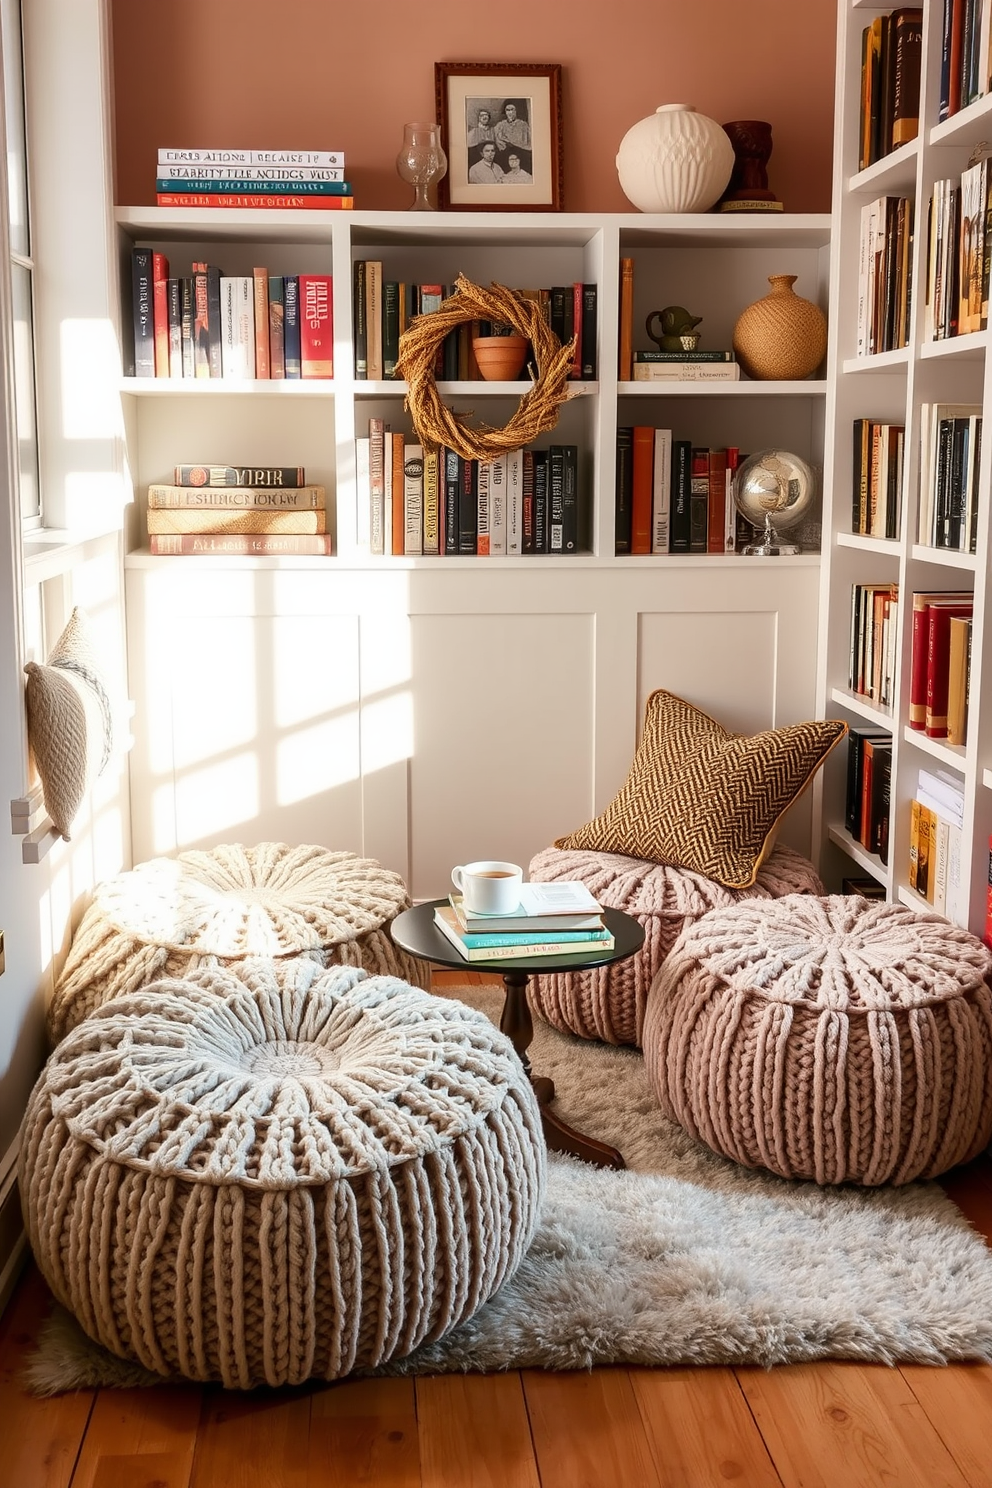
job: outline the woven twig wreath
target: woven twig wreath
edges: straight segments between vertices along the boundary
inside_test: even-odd
[[[495,282],[486,290],[459,274],[454,293],[445,299],[436,311],[416,317],[400,338],[396,374],[409,383],[405,404],[419,440],[427,453],[446,446],[466,459],[485,461],[520,448],[556,425],[560,406],[569,396],[566,385],[573,358],[574,341],[565,347],[548,325],[538,304]],[[455,413],[441,401],[434,379],[435,357],[448,332],[459,325],[479,319],[508,323],[531,342],[537,366],[537,377],[521,398],[517,409],[504,428],[469,428],[463,416]]]

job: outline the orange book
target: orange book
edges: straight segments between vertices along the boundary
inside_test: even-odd
[[[708,506],[707,551],[711,553],[723,553],[726,549],[726,505],[727,449],[709,449],[708,454]]]
[[[270,375],[269,348],[269,317],[268,270],[264,267],[253,268],[254,293],[255,357],[255,379],[268,379]]]
[[[652,426],[634,426],[633,434],[631,554],[650,554],[652,545],[653,476],[655,432]]]
[[[386,548],[394,555],[403,556],[405,549],[404,516],[404,442],[406,435],[394,431],[391,435],[392,495],[391,537],[391,548]]]
[[[961,604],[930,604],[927,608],[928,632],[925,715],[925,734],[932,738],[947,738],[950,648],[950,621],[952,617],[972,616],[972,603],[965,602]]]
[[[619,314],[619,354],[618,377],[620,381],[632,381],[633,371],[633,353],[632,340],[634,258],[621,258],[621,272]]]
[[[174,208],[200,208],[204,207],[246,209],[311,210],[351,210],[354,206],[354,198],[350,196],[323,196],[315,194],[256,193],[242,192],[231,193],[177,192],[161,192],[156,195],[156,206]]]

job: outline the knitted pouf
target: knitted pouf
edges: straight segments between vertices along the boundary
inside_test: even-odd
[[[469,1317],[514,1271],[530,1244],[544,1193],[545,1149],[537,1100],[512,1045],[483,1014],[386,977],[298,960],[277,979],[269,962],[196,973],[181,982],[163,980],[100,1009],[77,1026],[53,1052],[31,1096],[21,1131],[19,1182],[29,1240],[49,1287],[95,1340],[154,1371],[240,1388],[334,1378],[402,1356]]]
[[[824,888],[811,862],[787,846],[776,846],[760,869],[755,884],[742,890],[728,889],[710,879],[678,867],[599,851],[545,849],[530,862],[529,875],[533,881],[583,881],[602,905],[622,910],[637,919],[645,931],[645,942],[636,954],[615,965],[588,970],[533,976],[527,987],[535,1013],[560,1030],[610,1043],[641,1045],[645,1010],[652,981],[682,930],[708,911],[746,899],[775,897],[794,892],[820,895]]]
[[[940,1173],[973,1158],[986,1147],[992,1134],[992,954],[978,939],[938,916],[854,896],[813,897],[792,895],[773,901],[749,901],[713,911],[686,929],[669,955],[650,993],[644,1028],[645,1066],[663,1109],[691,1135],[737,1163],[820,1183],[901,1184]]]
[[[247,956],[286,957],[305,955],[323,966],[346,963],[420,984],[425,967],[393,944],[388,923],[411,902],[402,878],[377,862],[319,846],[264,843],[256,846],[228,845],[151,860],[99,885],[78,926],[48,1011],[48,1033],[53,1045],[92,1010],[161,976],[182,977],[198,967],[232,964]]]

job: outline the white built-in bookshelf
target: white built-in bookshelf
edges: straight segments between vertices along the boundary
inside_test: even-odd
[[[886,7],[857,1],[839,5],[834,170],[834,252],[831,273],[819,697],[819,710],[843,717],[854,727],[878,727],[892,732],[892,770],[888,864],[853,839],[844,824],[846,762],[841,751],[828,763],[818,790],[818,822],[828,849],[824,862],[828,877],[865,872],[884,885],[888,897],[918,907],[927,907],[910,887],[910,809],[921,767],[947,770],[963,789],[962,894],[957,918],[978,934],[984,932],[992,807],[992,706],[987,646],[990,598],[990,458],[985,444],[978,474],[977,552],[954,551],[920,540],[922,410],[933,403],[979,407],[987,430],[992,404],[988,330],[938,340],[928,340],[926,302],[929,205],[935,181],[961,175],[975,146],[992,138],[992,97],[986,96],[938,124],[943,0],[925,0],[919,136],[861,172],[857,171],[862,31]],[[958,746],[909,728],[913,592],[973,590],[971,685],[966,743]],[[861,222],[864,205],[887,196],[909,197],[915,208],[909,345],[876,355],[857,356]],[[898,537],[889,540],[852,534],[853,423],[862,417],[906,425],[905,456]],[[849,684],[852,585],[897,583],[900,613],[894,642],[895,684],[891,705],[884,707],[853,693]]]
[[[127,452],[134,492],[126,559],[129,643],[137,705],[133,759],[134,859],[230,837],[321,842],[371,855],[404,873],[416,898],[444,892],[450,865],[479,850],[521,861],[605,805],[625,777],[648,693],[660,685],[685,694],[733,728],[748,732],[813,715],[820,556],[755,560],[738,555],[614,555],[615,450],[617,425],[653,424],[700,445],[790,449],[819,467],[823,459],[827,383],[637,384],[617,381],[620,258],[635,259],[633,345],[651,348],[643,326],[650,311],[678,303],[702,318],[703,348],[725,348],[741,310],[767,292],[770,274],[795,274],[796,291],[826,307],[832,234],[829,216],[745,215],[300,213],[118,208],[123,340],[130,330],[130,249],[136,244],[166,252],[175,274],[201,258],[231,274],[312,272],[333,275],[335,375],[332,381],[122,380]],[[585,541],[578,555],[371,557],[359,543],[354,443],[375,416],[409,432],[404,383],[355,381],[352,354],[352,264],[381,259],[384,277],[410,282],[496,281],[516,287],[592,281],[598,290],[598,379],[572,385],[552,440],[577,445]],[[304,465],[307,480],[326,486],[336,555],[317,558],[153,557],[144,537],[144,489],[191,463]],[[499,427],[515,409],[521,384],[440,383],[445,401]],[[784,833],[810,850],[810,806],[802,802]]]

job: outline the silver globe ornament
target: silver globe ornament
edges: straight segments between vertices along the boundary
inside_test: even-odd
[[[742,549],[747,556],[783,556],[799,554],[802,550],[797,544],[783,540],[780,534],[800,524],[810,512],[816,493],[816,480],[812,467],[798,455],[782,449],[765,449],[752,454],[742,462],[734,476],[733,493],[737,508],[750,524],[760,531],[758,540]]]

